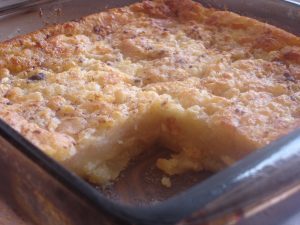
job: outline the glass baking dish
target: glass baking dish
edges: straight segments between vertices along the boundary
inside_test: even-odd
[[[52,225],[61,224],[164,224],[252,224],[260,215],[292,198],[299,199],[300,187],[300,130],[294,132],[261,150],[254,153],[230,167],[202,181],[207,175],[200,176],[197,183],[183,191],[177,192],[165,200],[154,204],[127,204],[113,199],[68,171],[44,154],[0,120],[0,175],[1,179],[0,194],[19,214],[34,224]],[[59,23],[81,17],[108,8],[127,5],[137,1],[131,0],[117,1],[101,0],[63,0],[59,1],[41,0],[31,1],[11,1],[7,4],[0,3],[0,40],[4,40],[33,31],[53,23]],[[296,34],[300,35],[300,6],[297,1],[265,0],[247,1],[225,0],[221,1],[211,0],[199,0],[206,6],[226,9],[270,23]],[[273,220],[262,222],[266,224],[273,224],[281,215],[272,215]],[[131,193],[133,197],[137,193]]]

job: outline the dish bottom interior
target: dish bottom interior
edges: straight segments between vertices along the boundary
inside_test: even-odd
[[[134,205],[145,205],[158,203],[167,199],[203,181],[212,175],[213,175],[213,172],[205,171],[195,172],[191,171],[183,174],[168,177],[164,172],[157,168],[156,163],[157,159],[170,157],[170,152],[167,148],[156,145],[146,151],[145,151],[129,163],[125,170],[123,170],[118,178],[110,184],[103,186],[94,185],[99,191],[109,198],[125,204]]]

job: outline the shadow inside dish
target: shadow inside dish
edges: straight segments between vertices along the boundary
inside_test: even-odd
[[[141,154],[129,163],[127,167],[119,176],[115,181],[110,184],[103,187],[94,185],[99,191],[109,198],[124,204],[135,205],[143,205],[154,204],[165,200],[177,194],[186,190],[194,185],[200,183],[209,177],[214,174],[208,171],[194,172],[187,172],[180,175],[168,176],[156,167],[156,162],[158,158],[169,158],[171,151],[163,147],[157,145],[146,151]],[[163,178],[165,182],[161,182]],[[165,185],[161,184],[165,183]]]

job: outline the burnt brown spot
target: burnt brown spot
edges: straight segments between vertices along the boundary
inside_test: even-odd
[[[135,85],[140,86],[142,85],[142,80],[137,78],[138,79],[134,79],[133,81]]]
[[[93,27],[93,32],[96,34],[100,35],[102,37],[109,35],[111,33],[109,28],[101,25],[97,25]]]
[[[37,74],[32,76],[27,79],[30,81],[37,81],[44,80],[46,77],[47,76],[43,73],[39,73]]]
[[[48,39],[52,36],[50,34],[46,34],[45,39]]]
[[[235,111],[235,113],[242,115],[245,114],[245,111],[244,111],[240,109],[236,108]]]
[[[97,25],[98,26],[94,26],[93,28],[93,32],[98,34],[99,32],[100,34],[101,28],[101,27]]]
[[[41,134],[41,131],[39,130],[34,130],[33,133],[36,134]]]
[[[289,81],[295,83],[297,82],[294,76],[287,72],[286,72],[283,74],[284,78],[285,81]]]
[[[168,102],[167,101],[163,101],[161,104],[161,106],[163,106],[167,105]]]
[[[296,101],[297,100],[295,96],[290,96],[290,98],[292,101]]]

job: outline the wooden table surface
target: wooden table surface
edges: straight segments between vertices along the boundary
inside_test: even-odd
[[[18,216],[17,215],[11,208],[7,206],[7,205],[0,197],[0,225],[30,225],[29,223],[25,223],[24,220],[23,220]]]

